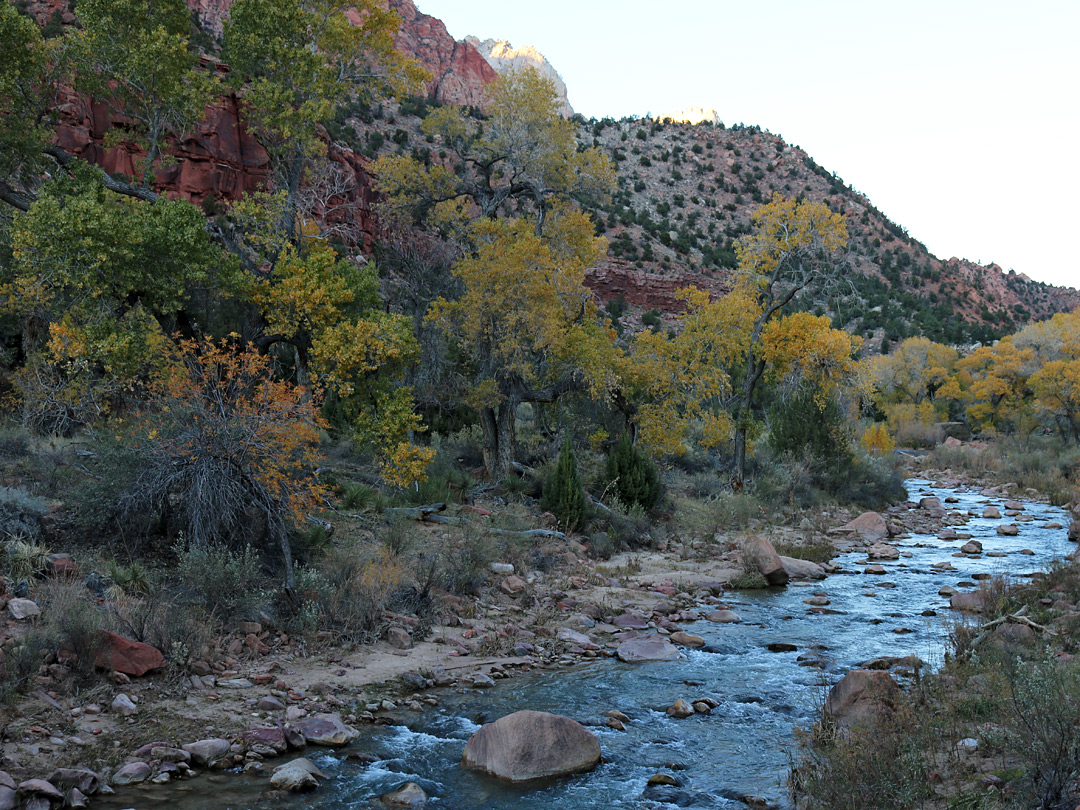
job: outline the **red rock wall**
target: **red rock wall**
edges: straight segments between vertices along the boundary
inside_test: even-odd
[[[402,17],[402,25],[396,38],[396,45],[400,51],[417,59],[432,76],[426,88],[429,95],[441,102],[481,107],[484,103],[486,86],[497,78],[495,71],[471,44],[453,40],[442,21],[419,11],[411,0],[388,0],[389,6]]]

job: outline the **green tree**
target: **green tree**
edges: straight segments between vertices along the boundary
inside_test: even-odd
[[[555,468],[544,482],[541,501],[542,508],[553,513],[565,529],[570,530],[581,525],[586,513],[586,496],[579,476],[576,458],[574,454],[571,441],[567,438],[563,443]]]
[[[423,132],[436,138],[452,155],[447,164],[426,165],[410,156],[386,156],[377,161],[374,171],[394,210],[410,213],[413,220],[447,226],[459,226],[471,216],[470,207],[474,205],[482,218],[492,218],[519,205],[530,211],[537,237],[542,235],[547,215],[556,202],[567,199],[604,201],[615,187],[615,170],[606,156],[596,147],[578,149],[575,136],[576,126],[558,115],[559,101],[552,82],[531,69],[504,73],[492,87],[483,123],[472,117],[461,107],[447,106],[433,110],[424,120]]]
[[[663,495],[663,486],[656,466],[646,455],[636,448],[628,433],[624,433],[609,454],[605,466],[605,476],[609,487],[613,488],[621,503],[628,506],[637,506],[646,511],[650,510],[658,504]]]
[[[123,117],[129,123],[108,133],[111,140],[134,139],[146,150],[140,180],[145,187],[153,184],[152,167],[161,155],[166,137],[179,136],[203,116],[215,83],[211,73],[199,70],[199,55],[189,44],[193,28],[191,12],[183,0],[79,0],[77,11],[81,27],[70,29],[67,35],[75,44],[76,88],[107,103],[115,115]]]
[[[370,98],[373,93],[388,90],[404,94],[415,89],[426,76],[416,63],[395,50],[393,38],[401,19],[378,0],[356,0],[347,4],[332,0],[238,0],[232,4],[224,32],[223,58],[231,66],[230,82],[242,95],[246,119],[274,161],[277,188],[287,193],[281,228],[292,237],[295,233],[298,192],[310,159],[326,152],[326,137],[321,128],[331,121],[341,105],[355,98]]]

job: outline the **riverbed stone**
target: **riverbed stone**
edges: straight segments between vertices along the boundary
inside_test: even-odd
[[[895,560],[899,559],[900,553],[897,547],[890,545],[881,543],[872,545],[868,550],[868,556],[870,559],[883,560]]]
[[[513,782],[522,782],[540,778],[592,771],[601,759],[600,742],[593,733],[572,719],[549,713],[526,710],[513,713],[483,726],[468,740],[462,759],[463,766]]]
[[[848,672],[830,691],[824,707],[824,713],[846,728],[862,725],[872,725],[894,709],[901,695],[901,690],[887,670],[877,670],[855,669]]]
[[[18,805],[18,798],[16,790],[5,785],[0,785],[0,810],[14,810]]]
[[[882,566],[878,564],[872,564],[865,567],[863,573],[870,575],[883,575],[887,573],[886,569]]]
[[[191,755],[192,763],[199,766],[206,766],[228,753],[230,749],[230,741],[223,738],[209,738],[180,746]]]
[[[1001,519],[1002,515],[1001,511],[996,506],[987,506],[982,512],[981,516],[985,519]]]
[[[648,621],[641,615],[635,612],[627,612],[613,618],[612,623],[617,627],[625,629],[648,629]]]
[[[397,790],[381,795],[380,800],[386,806],[392,808],[417,808],[422,807],[427,803],[428,797],[420,786],[412,782],[407,782]]]
[[[966,554],[978,554],[983,552],[983,546],[981,542],[977,540],[970,540],[961,547],[961,551]]]
[[[940,499],[934,496],[926,496],[919,499],[919,508],[929,512],[933,516],[939,517],[945,515],[946,511]]]
[[[110,705],[110,711],[125,717],[132,716],[138,712],[138,708],[128,695],[121,693],[114,698]]]
[[[695,714],[694,708],[684,700],[680,698],[666,710],[666,714],[677,719],[684,719]]]
[[[790,577],[773,545],[767,538],[759,536],[750,539],[744,547],[743,553],[746,560],[759,571],[769,585],[774,586],[786,585]]]
[[[139,761],[126,764],[113,775],[111,783],[120,786],[139,783],[145,781],[151,776],[152,770],[151,766],[147,762]]]
[[[981,613],[984,607],[986,595],[984,591],[979,590],[968,592],[958,592],[951,595],[950,600],[950,607],[955,610],[978,613]]]
[[[7,604],[8,611],[12,617],[17,620],[23,620],[36,617],[41,614],[40,607],[32,600],[24,598],[15,597],[10,599]]]
[[[102,631],[101,636],[103,648],[95,658],[94,665],[99,668],[135,677],[140,677],[153,670],[163,667],[165,663],[163,653],[151,645],[128,639],[111,632]]]
[[[889,535],[887,521],[879,512],[869,511],[863,513],[845,525],[831,529],[829,533],[854,535],[868,542],[874,542],[882,539]]]
[[[275,789],[293,792],[304,792],[315,790],[318,786],[318,782],[314,775],[304,769],[294,766],[290,766],[275,770],[270,779],[270,783]]]
[[[324,713],[301,719],[293,723],[294,727],[301,732],[308,743],[326,746],[339,746],[348,744],[360,736],[358,731],[344,723],[338,713]]]
[[[704,617],[708,621],[718,623],[739,623],[742,621],[740,616],[734,611],[727,609],[708,612]]]
[[[827,575],[825,569],[820,565],[812,561],[789,557],[780,555],[781,564],[788,575],[790,580],[820,580],[825,579]]]
[[[323,779],[327,778],[325,774],[309,759],[304,757],[297,757],[291,761],[275,766],[274,771],[292,767],[304,770],[316,777]]]
[[[667,640],[659,637],[629,639],[619,644],[616,651],[617,657],[622,661],[629,663],[639,663],[657,661],[671,661],[680,659],[680,654],[677,648]]]
[[[95,772],[82,768],[59,768],[52,771],[47,778],[47,781],[61,788],[75,788],[85,795],[92,795],[97,792],[100,784],[98,776]]]
[[[1019,527],[1014,524],[1005,524],[997,527],[997,534],[1004,536],[1017,536],[1019,533]]]
[[[706,643],[705,639],[699,636],[681,631],[676,631],[669,636],[669,639],[673,644],[695,648],[704,647]]]
[[[50,801],[58,801],[62,802],[64,798],[63,793],[53,784],[47,780],[39,778],[32,778],[19,783],[17,789],[18,794],[44,797]]]

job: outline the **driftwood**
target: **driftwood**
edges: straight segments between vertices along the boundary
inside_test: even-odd
[[[1020,624],[1028,627],[1035,631],[1051,636],[1057,635],[1055,631],[1043,625],[1033,622],[1024,615],[1029,611],[1026,606],[1016,613],[1004,616],[986,623],[980,627],[980,633],[973,641],[971,646],[976,646],[984,641],[989,637],[991,629],[1006,623]]]
[[[502,536],[529,537],[543,537],[559,539],[565,539],[565,533],[554,530],[541,529],[521,530],[507,530],[492,528],[487,528],[486,532]],[[423,519],[427,522],[454,525],[463,525],[468,522],[459,517],[430,514]]]

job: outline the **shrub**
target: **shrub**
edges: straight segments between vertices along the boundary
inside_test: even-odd
[[[12,540],[3,545],[3,553],[4,569],[14,581],[34,579],[43,575],[47,569],[50,550],[45,546],[21,540]]]
[[[580,525],[584,519],[586,511],[585,493],[579,477],[577,463],[570,440],[566,439],[563,444],[556,466],[544,482],[541,501],[542,508],[553,513],[565,529],[570,530]]]
[[[925,806],[924,802],[932,796],[930,774],[925,753],[930,749],[929,724],[920,722],[915,712],[903,706],[900,711],[871,725],[862,725],[842,731],[831,729],[824,720],[814,733],[804,731],[799,736],[799,748],[789,783],[799,806],[808,810],[878,810],[885,808],[900,810]]]
[[[0,486],[0,533],[10,539],[36,540],[42,532],[42,521],[48,510],[48,506],[44,500],[31,494],[22,488]]]
[[[816,401],[812,392],[799,392],[793,397],[774,406],[770,412],[768,445],[779,454],[809,455],[821,463],[839,466],[846,464],[851,456],[844,414],[838,402],[831,398],[823,403]]]
[[[620,501],[627,506],[638,506],[648,512],[661,500],[663,490],[658,471],[652,461],[635,447],[628,434],[624,434],[608,456],[605,471],[607,486],[613,487]]]
[[[269,596],[263,588],[266,582],[257,553],[250,545],[238,551],[215,544],[176,548],[179,558],[177,575],[184,588],[197,605],[220,619],[255,619],[269,601]]]
[[[297,594],[302,603],[299,619],[307,631],[316,626],[331,630],[347,640],[363,643],[372,643],[380,637],[387,626],[383,614],[391,607],[403,588],[406,572],[402,559],[385,547],[361,547],[352,544],[332,547],[316,564],[302,568],[297,575]]]
[[[1059,810],[1076,807],[1080,794],[1075,783],[1080,771],[1080,726],[1076,721],[1080,708],[1080,674],[1074,666],[1048,659],[1033,663],[1016,661],[1006,669],[1009,688],[1009,708],[1004,725],[1010,747],[1020,758],[1026,767],[1025,779],[1032,799],[1036,800],[1039,810]]]

